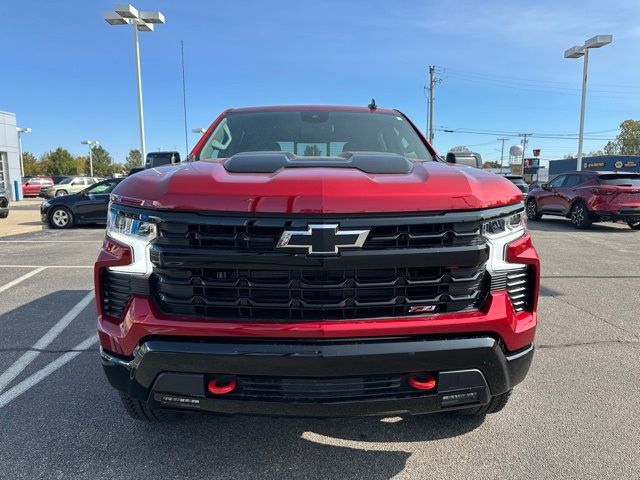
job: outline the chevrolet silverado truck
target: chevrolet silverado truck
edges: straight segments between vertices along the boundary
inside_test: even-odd
[[[455,167],[442,160],[411,121],[396,109],[313,106],[260,107],[227,110],[216,119],[184,163],[142,171],[122,181],[112,192],[106,236],[94,268],[101,360],[108,380],[118,391],[130,416],[145,421],[162,420],[179,412],[203,412],[309,416],[400,415],[457,410],[464,414],[483,415],[503,409],[514,386],[523,380],[533,359],[540,263],[527,229],[522,194],[509,180],[481,170]]]

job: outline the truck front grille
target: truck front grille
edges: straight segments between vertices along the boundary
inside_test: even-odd
[[[266,219],[246,219],[220,218],[214,223],[160,223],[157,243],[161,245],[187,247],[194,249],[212,249],[242,252],[270,252],[274,250],[284,230],[302,228],[306,228],[306,222],[272,218]],[[367,225],[371,230],[362,248],[366,250],[412,248],[423,248],[443,246],[472,245],[481,245],[484,241],[481,235],[479,222],[454,222],[438,221],[426,223],[414,218],[410,218],[399,224],[387,219],[378,225]],[[352,222],[339,221],[342,227]]]
[[[292,320],[334,320],[360,318],[403,316],[414,314],[456,312],[477,309],[484,296],[484,266],[472,268],[421,267],[375,269],[321,270],[290,269],[286,270],[198,268],[192,269],[156,268],[153,277],[153,292],[160,308],[167,313],[212,318],[249,318],[287,321]]]
[[[485,266],[489,256],[489,248],[480,230],[484,222],[520,208],[515,206],[477,211],[402,215],[325,215],[211,214],[190,212],[149,210],[127,206],[118,207],[133,214],[144,214],[157,224],[158,235],[149,249],[153,271],[146,284],[147,291],[159,311],[177,318],[205,320],[276,322],[365,319],[473,311],[480,308],[492,285]],[[304,231],[314,224],[337,225],[339,230],[367,230],[368,234],[362,247],[341,249],[337,254],[311,254],[303,248],[277,248],[284,231]],[[125,294],[126,286],[117,277],[105,279],[104,311],[121,312],[129,297]],[[518,303],[517,292],[513,289],[514,302]]]
[[[8,200],[4,197],[0,197],[0,208],[6,208],[8,205]]]

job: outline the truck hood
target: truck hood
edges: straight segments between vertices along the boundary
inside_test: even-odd
[[[456,167],[435,161],[414,163],[412,172],[400,174],[373,174],[350,168],[313,167],[282,169],[272,173],[231,173],[226,170],[222,160],[188,162],[177,165],[150,169],[134,174],[120,183],[114,190],[112,198],[116,201],[154,208],[193,211],[326,214],[363,213],[423,212],[482,209],[522,202],[522,193],[509,181],[495,174],[472,168]]]

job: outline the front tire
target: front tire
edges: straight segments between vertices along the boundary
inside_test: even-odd
[[[542,214],[538,210],[537,203],[535,199],[532,198],[527,201],[526,205],[527,219],[534,221],[538,221],[542,218]]]
[[[7,210],[8,211],[0,212],[0,218],[7,218],[9,214],[9,211]]]
[[[632,230],[640,230],[640,222],[627,222],[629,226]]]
[[[176,415],[170,412],[166,412],[162,410],[150,408],[145,402],[135,399],[124,393],[119,392],[122,403],[126,411],[129,415],[132,418],[139,421],[152,422],[163,422],[172,420],[176,418]]]
[[[52,228],[60,229],[69,228],[73,225],[74,222],[73,215],[70,210],[65,207],[54,207],[49,214],[49,223]]]
[[[495,413],[501,411],[506,405],[508,401],[512,391],[510,390],[502,394],[492,397],[490,401],[485,405],[477,407],[467,409],[459,410],[458,413],[463,415],[472,416],[483,416],[487,414]]]
[[[587,229],[591,226],[592,220],[589,212],[585,204],[581,202],[576,202],[571,209],[571,213],[570,217],[572,225],[576,228],[581,229]]]

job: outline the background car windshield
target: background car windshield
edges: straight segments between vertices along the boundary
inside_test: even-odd
[[[119,182],[121,180],[117,180],[108,180],[94,185],[86,189],[86,193],[93,195],[106,194],[111,192]]]
[[[67,177],[60,181],[59,184],[69,184],[74,179],[71,177]]]
[[[600,183],[604,185],[627,186],[640,187],[640,175],[629,174],[629,175],[620,174],[616,175],[601,175],[599,178]]]
[[[334,156],[346,152],[360,151],[393,153],[402,155],[410,159],[423,160],[433,160],[432,156],[411,125],[400,115],[360,112],[320,111],[289,111],[287,112],[243,112],[231,113],[224,118],[211,135],[200,154],[200,159],[228,158],[239,152],[272,151],[290,152],[299,156]]]

